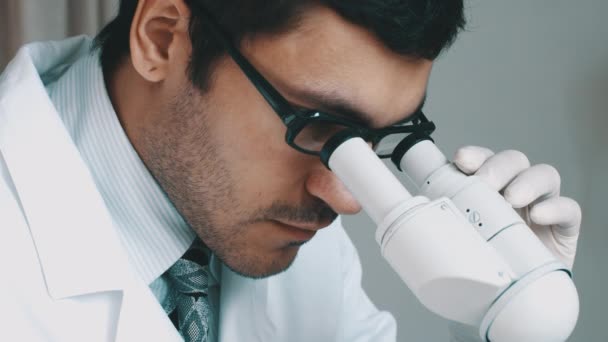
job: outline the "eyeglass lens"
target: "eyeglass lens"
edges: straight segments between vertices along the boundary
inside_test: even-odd
[[[347,126],[323,120],[316,120],[307,123],[298,133],[294,139],[294,144],[304,150],[315,153],[320,152],[328,140],[337,133],[344,130],[353,128]],[[411,133],[393,133],[383,137],[378,141],[373,141],[372,149],[381,157],[389,157],[392,153],[395,147],[406,137]]]

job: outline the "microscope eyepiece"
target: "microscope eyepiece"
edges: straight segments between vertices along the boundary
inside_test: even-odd
[[[321,160],[326,167],[331,170],[329,163],[330,157],[339,146],[346,141],[353,138],[360,137],[360,135],[353,131],[349,129],[345,129],[337,133],[330,138],[324,145],[320,152],[320,156]]]
[[[415,145],[420,142],[425,140],[429,140],[434,143],[434,140],[427,134],[423,132],[414,132],[402,140],[395,148],[392,154],[391,159],[392,161],[399,170],[399,171],[403,171],[401,167],[401,162],[404,155]]]

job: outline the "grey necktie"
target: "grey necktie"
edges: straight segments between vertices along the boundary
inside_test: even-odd
[[[206,246],[197,238],[188,250],[163,276],[167,278],[170,285],[170,291],[163,307],[186,342],[214,342],[217,336],[216,324],[209,294],[209,288],[217,285],[217,281],[213,276],[209,269],[210,252]]]

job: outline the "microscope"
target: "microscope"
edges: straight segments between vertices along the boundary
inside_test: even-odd
[[[391,158],[399,170],[405,172],[417,187],[418,194],[414,197],[386,166],[366,141],[352,131],[346,130],[337,133],[325,144],[321,153],[321,159],[341,180],[377,225],[376,236],[382,255],[423,305],[436,314],[450,320],[477,327],[482,341],[501,342],[536,342],[565,341],[572,332],[577,321],[579,309],[578,295],[569,269],[552,255],[500,193],[491,188],[476,176],[467,176],[448,161],[429,135],[419,132],[408,135],[396,147]]]

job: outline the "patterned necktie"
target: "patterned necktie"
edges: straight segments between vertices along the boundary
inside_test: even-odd
[[[213,342],[217,335],[215,321],[209,296],[209,288],[218,285],[217,281],[212,274],[209,267],[210,252],[198,237],[182,258],[172,265],[164,275],[170,284],[170,291],[163,307],[186,342]]]

